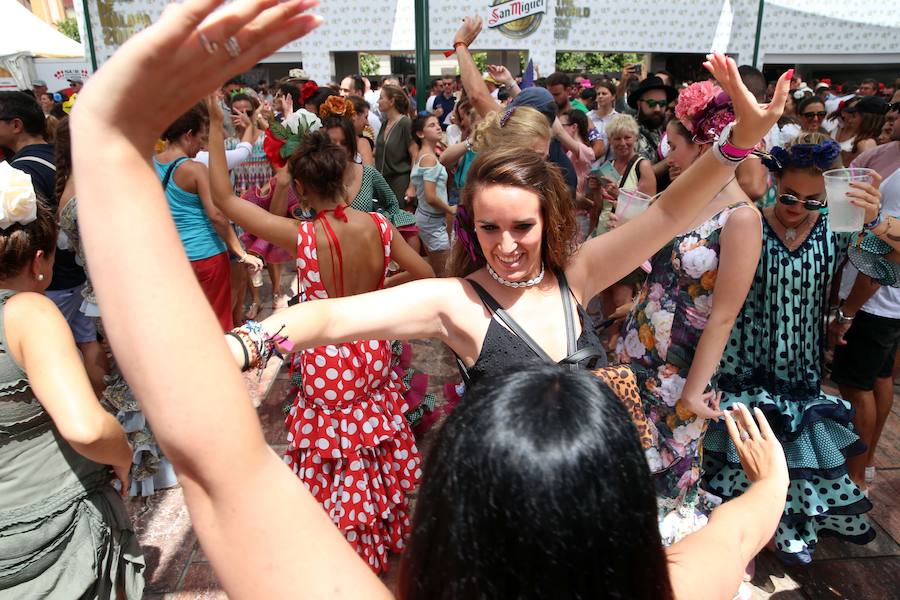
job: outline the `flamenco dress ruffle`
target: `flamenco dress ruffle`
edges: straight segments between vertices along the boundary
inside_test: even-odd
[[[866,544],[875,537],[875,532],[863,514],[871,510],[872,504],[847,475],[846,458],[865,452],[865,444],[861,441],[852,424],[853,410],[845,400],[819,392],[813,396],[784,394],[774,395],[758,386],[723,398],[721,406],[725,409],[738,402],[762,410],[784,448],[791,480],[784,513],[775,535],[776,552],[783,561],[790,564],[803,564],[811,562],[819,536],[836,536],[856,544]],[[710,423],[705,439],[704,467],[707,486],[713,492],[726,499],[741,495],[750,485],[723,423]]]

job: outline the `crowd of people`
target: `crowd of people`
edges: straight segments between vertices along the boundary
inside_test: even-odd
[[[642,75],[629,66],[617,77],[559,73],[537,79],[494,64],[480,72],[469,49],[482,30],[481,18],[465,17],[453,41],[460,76],[435,79],[426,105],[416,108],[414,85],[354,75],[321,86],[298,68],[276,84],[244,82],[238,77],[269,54],[320,25],[307,0],[279,2],[186,0],[123,46],[100,70],[63,100],[41,89],[0,94],[0,396],[0,597],[141,598],[146,564],[121,496],[145,497],[180,483],[201,545],[231,597],[392,597],[379,578],[400,554],[399,598],[749,598],[754,557],[767,547],[788,565],[809,563],[823,534],[865,545],[874,538],[868,494],[879,437],[891,410],[900,324],[900,92],[871,80],[839,86],[826,79],[805,82],[792,69],[774,81],[719,54],[706,57],[708,79],[681,83],[666,71]],[[289,362],[296,386],[286,411],[283,458],[267,447],[239,370],[262,369],[274,355]],[[461,375],[442,411],[409,366],[410,340],[437,339],[453,352]],[[444,415],[428,457],[421,457],[415,438]],[[857,214],[854,226],[839,223],[838,205]],[[832,191],[837,177],[850,178],[843,197]],[[272,298],[261,298],[264,270],[271,280]],[[829,375],[841,397],[821,389]],[[264,303],[276,311],[257,322]],[[146,109],[133,119],[136,97]]]

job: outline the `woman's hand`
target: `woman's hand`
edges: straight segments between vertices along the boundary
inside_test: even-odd
[[[292,177],[290,172],[287,166],[283,166],[285,167],[278,168],[275,173],[276,179],[276,187],[283,189],[287,188],[291,185],[292,181]]]
[[[510,85],[516,82],[508,69],[502,65],[487,65],[486,68],[488,73],[494,80],[503,85]]]
[[[262,259],[256,255],[245,252],[238,260],[239,263],[245,265],[250,273],[262,270],[264,263]]]
[[[463,23],[455,34],[453,42],[454,47],[459,42],[463,43],[468,47],[473,43],[481,31],[483,26],[483,19],[479,16],[472,17],[467,15],[463,20]]]
[[[213,93],[207,96],[205,100],[209,116],[210,126],[216,125],[221,127],[224,122],[224,116],[219,99],[218,94]]]
[[[130,485],[130,474],[131,462],[129,461],[128,463],[120,465],[111,465],[115,476],[115,481],[118,481],[119,485],[118,492],[121,497],[128,497]]]
[[[736,122],[731,134],[732,144],[739,148],[754,148],[782,115],[794,69],[790,69],[778,78],[772,102],[760,105],[743,83],[734,60],[721,54],[709,54],[703,66],[714,76],[718,83],[731,99],[735,110]]]
[[[850,198],[850,203],[856,206],[864,208],[865,212],[864,222],[867,223],[875,219],[879,213],[881,208],[881,193],[879,188],[882,178],[878,173],[873,171],[872,175],[873,179],[872,183],[856,182],[850,182],[851,190],[846,193],[847,197]]]
[[[682,395],[678,402],[686,409],[703,419],[717,419],[724,414],[719,408],[721,393],[713,390],[699,395],[687,394]]]
[[[231,117],[232,123],[237,130],[242,132],[253,127],[253,122],[250,116],[243,112],[232,109]]]
[[[786,481],[788,477],[788,471],[783,449],[761,410],[754,407],[754,414],[759,426],[744,404],[738,403],[725,413],[724,418],[729,435],[735,447],[743,468],[749,480],[753,482],[776,476],[781,477]]]
[[[322,18],[303,12],[316,5],[316,0],[240,0],[218,8],[222,0],[188,0],[168,5],[157,22],[136,35],[118,50],[89,81],[79,96],[73,119],[93,119],[92,127],[117,129],[139,147],[151,148],[158,134],[199,99],[217,89],[223,80],[248,70],[269,54],[316,28]],[[135,102],[140,98],[144,98],[145,114],[139,119],[133,119]],[[147,105],[147,89],[153,92]]]

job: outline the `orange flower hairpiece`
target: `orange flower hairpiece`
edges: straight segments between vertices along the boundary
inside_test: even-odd
[[[322,119],[332,116],[352,118],[355,114],[355,110],[352,102],[348,99],[338,96],[329,96],[321,106],[319,112]]]

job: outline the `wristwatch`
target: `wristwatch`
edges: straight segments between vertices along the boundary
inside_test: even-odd
[[[843,324],[849,323],[853,321],[856,316],[848,316],[844,314],[841,308],[837,308],[836,317],[838,323]]]

